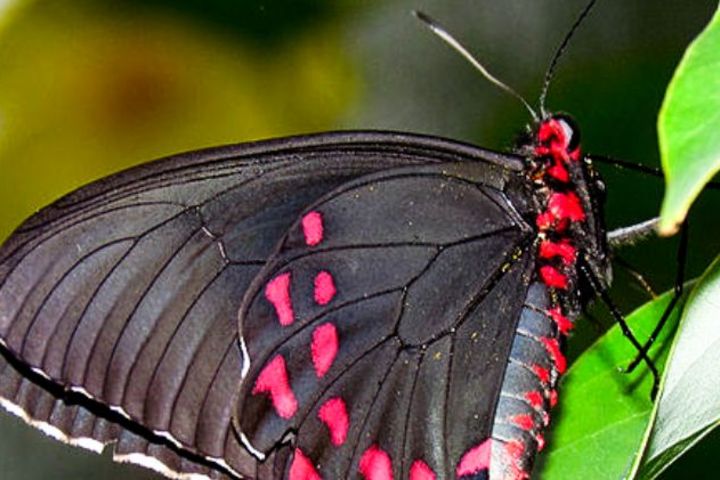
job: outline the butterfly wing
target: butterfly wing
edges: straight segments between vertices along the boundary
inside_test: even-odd
[[[244,444],[259,457],[271,455],[279,445],[292,444],[294,449],[285,466],[288,479],[342,478],[387,479],[455,478],[463,458],[489,436],[508,357],[534,264],[532,249],[534,234],[517,208],[524,205],[515,195],[514,179],[520,166],[499,166],[484,162],[462,162],[392,169],[347,182],[307,209],[292,226],[245,296],[240,319],[246,370],[234,417]]]
[[[168,474],[196,473],[213,478],[224,476],[268,478],[275,475],[275,463],[284,468],[284,452],[261,465],[239,444],[230,424],[244,366],[237,335],[237,315],[242,298],[277,243],[306,206],[350,180],[380,170],[413,165],[501,156],[451,142],[416,136],[381,133],[343,133],[301,137],[209,150],[174,157],[101,180],[64,198],[30,218],[0,248],[0,344],[3,353],[0,397],[4,406],[49,433],[68,442],[97,450],[112,442],[120,459],[141,463]]]

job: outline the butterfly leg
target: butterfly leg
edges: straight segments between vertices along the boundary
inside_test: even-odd
[[[653,376],[653,386],[651,392],[651,397],[654,398],[658,388],[659,382],[659,373],[654,363],[649,357],[643,347],[632,332],[623,315],[611,299],[607,289],[595,276],[589,269],[580,264],[580,269],[583,273],[594,289],[599,295],[604,304],[607,306],[611,314],[620,327],[623,334],[631,343],[638,352],[638,357],[647,365]]]
[[[642,354],[646,353],[653,344],[662,330],[681,297],[683,293],[688,244],[688,224],[686,220],[681,227],[677,258],[677,264],[676,279],[672,298],[663,313],[651,334],[642,347],[642,349],[635,358],[624,371],[628,373],[632,372],[643,359]]]

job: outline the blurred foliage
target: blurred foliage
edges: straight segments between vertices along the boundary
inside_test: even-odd
[[[497,149],[507,149],[529,119],[520,104],[486,82],[463,61],[413,20],[408,11],[417,7],[435,16],[475,52],[491,71],[534,101],[550,56],[587,0],[390,0],[370,2],[295,0],[124,0],[18,0],[0,3],[0,75],[0,240],[36,209],[87,181],[156,157],[205,146],[296,133],[343,128],[382,128],[436,134],[468,141]],[[664,91],[684,48],[708,20],[717,3],[713,0],[647,2],[601,0],[572,42],[559,67],[549,95],[549,108],[571,112],[582,126],[585,150],[651,165],[659,165],[655,126]],[[55,443],[0,414],[0,476],[3,480],[123,478],[154,478],[141,470],[108,465],[106,460]],[[610,226],[626,225],[658,214],[663,181],[601,165],[608,184],[607,218]],[[672,240],[653,240],[618,252],[662,291],[674,283],[675,246]],[[718,194],[704,194],[690,215],[703,235],[691,235],[690,273],[697,275],[719,251]],[[674,467],[662,478],[698,478],[720,467],[716,452],[720,441],[716,434]],[[623,270],[617,270],[614,295],[625,311],[647,300]],[[573,357],[583,350],[605,327],[582,321],[570,346]],[[605,313],[600,309],[594,313],[606,327]]]
[[[29,212],[59,195],[58,185],[66,189],[130,165],[176,152],[211,145],[330,128],[357,93],[356,75],[338,43],[339,30],[329,22],[299,34],[270,56],[255,43],[246,44],[189,23],[187,18],[145,9],[140,12],[112,7],[112,3],[88,7],[86,2],[61,1],[32,3],[21,10],[3,32],[0,51],[0,235],[4,238]]]

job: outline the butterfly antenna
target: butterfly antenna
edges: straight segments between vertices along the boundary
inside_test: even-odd
[[[576,32],[578,28],[583,22],[594,6],[597,0],[590,0],[590,1],[580,14],[556,51],[553,57],[549,67],[546,72],[541,93],[539,100],[540,111],[543,116],[547,115],[545,107],[545,102],[549,88],[551,82],[558,63],[565,51],[569,43],[569,42]]]
[[[492,75],[464,46],[444,29],[440,24],[426,14],[415,9],[412,14],[421,21],[436,35],[467,60],[489,81],[521,101],[524,106],[528,110],[535,121],[539,120],[537,113],[523,97],[510,87]]]

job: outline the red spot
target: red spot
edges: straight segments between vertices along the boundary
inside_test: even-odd
[[[567,170],[565,166],[560,162],[554,161],[552,165],[546,170],[548,175],[554,178],[559,181],[564,183],[568,182],[570,178]]]
[[[544,397],[540,392],[536,391],[529,391],[524,394],[524,396],[527,402],[535,409],[539,409],[543,407],[544,403]]]
[[[539,230],[544,231],[548,230],[552,228],[555,222],[555,218],[552,213],[548,212],[544,212],[539,214],[536,218],[536,224]]]
[[[529,414],[522,414],[513,416],[510,420],[511,423],[523,430],[528,431],[532,430],[535,426],[535,424],[533,416]]]
[[[339,447],[345,442],[349,428],[349,421],[345,401],[339,397],[335,397],[326,401],[320,408],[318,414],[319,419],[328,427],[330,434],[331,441],[335,447]]]
[[[542,282],[549,287],[561,289],[568,289],[568,278],[565,274],[561,273],[558,269],[554,267],[549,265],[544,266],[540,267],[539,272]]]
[[[576,149],[569,153],[569,158],[575,161],[578,161],[580,158],[581,154],[580,147],[577,147]]]
[[[576,248],[567,241],[555,242],[549,240],[545,240],[540,243],[539,252],[540,257],[547,259],[551,259],[559,256],[565,264],[569,265],[574,263],[576,258]]]
[[[288,480],[322,480],[315,467],[310,460],[299,448],[296,448],[294,454],[293,460],[289,472]]]
[[[321,243],[323,239],[324,230],[322,214],[317,211],[312,211],[305,215],[302,220],[302,226],[307,246],[315,246]]]
[[[263,369],[257,379],[252,392],[253,395],[264,393],[269,394],[274,408],[277,414],[284,419],[289,419],[294,415],[298,407],[296,399],[290,387],[285,360],[281,355],[276,355]]]
[[[525,447],[519,440],[513,440],[505,444],[505,454],[509,457],[510,461],[508,466],[510,470],[505,473],[504,480],[524,480],[529,478],[529,474],[521,469],[519,466],[525,451]]]
[[[265,291],[265,296],[267,300],[273,304],[278,318],[279,323],[283,326],[290,326],[294,321],[294,314],[292,304],[290,297],[290,288],[291,276],[290,271],[279,275],[272,279],[267,285]]]
[[[560,220],[567,219],[575,222],[585,220],[585,214],[579,198],[574,192],[561,193],[555,192],[550,197],[548,201],[548,210],[556,219]]]
[[[332,275],[326,271],[321,271],[316,276],[314,282],[314,297],[317,304],[322,305],[328,304],[334,297],[336,293],[336,289]]]
[[[545,439],[543,435],[539,433],[535,435],[535,437],[537,444],[537,451],[539,452],[543,450],[545,446]]]
[[[557,339],[544,337],[541,341],[552,359],[559,374],[563,374],[566,370],[567,366],[567,362],[565,358],[560,349],[559,343]]]
[[[562,314],[560,307],[557,306],[547,310],[547,313],[552,319],[556,324],[560,333],[567,335],[574,325],[567,317]]]
[[[508,456],[515,461],[520,460],[525,451],[525,446],[521,441],[517,440],[511,440],[505,444],[505,451]]]
[[[550,415],[545,411],[543,411],[542,414],[542,418],[543,426],[547,427],[550,423]]]
[[[409,474],[409,480],[436,480],[436,476],[434,472],[424,461],[420,460],[415,460],[412,465]]]
[[[550,380],[550,374],[549,370],[546,369],[541,366],[536,364],[532,366],[533,371],[539,379],[541,383],[546,384],[548,384]]]
[[[336,357],[338,351],[339,345],[338,335],[336,327],[330,323],[326,323],[319,326],[313,331],[311,347],[311,352],[313,364],[318,378],[322,378],[331,367]]]
[[[468,450],[461,459],[456,469],[456,474],[459,478],[465,475],[473,475],[485,470],[489,469],[491,454],[492,440],[489,438]]]
[[[387,453],[374,444],[363,453],[359,463],[359,470],[365,480],[393,480],[393,475],[391,459]]]
[[[550,150],[547,146],[543,145],[537,145],[534,150],[534,155],[540,157],[545,156],[550,154]]]
[[[537,137],[540,143],[545,143],[552,140],[552,143],[566,144],[567,142],[565,131],[557,120],[553,119],[549,119],[541,123],[539,127]]]
[[[558,396],[557,391],[553,389],[553,390],[550,391],[550,394],[549,399],[551,407],[555,407],[557,405],[558,401]]]

